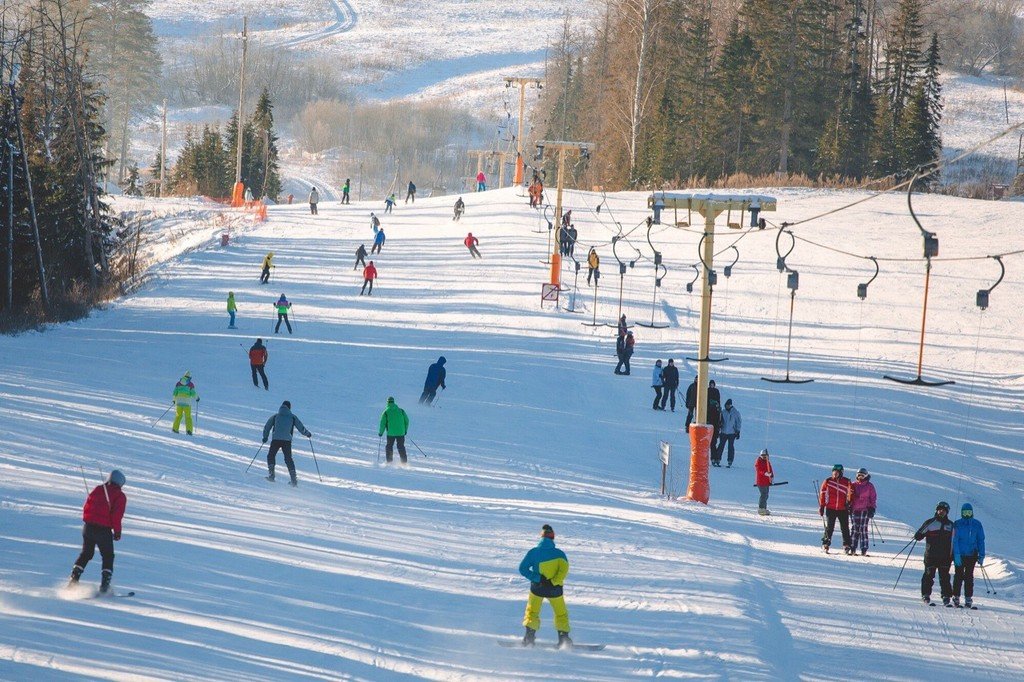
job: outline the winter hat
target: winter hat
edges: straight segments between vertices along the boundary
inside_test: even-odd
[[[289,409],[291,409],[291,405],[290,401],[286,400],[284,402],[283,400],[282,406],[285,407]]]
[[[835,464],[832,468],[833,472],[837,471],[841,473],[845,470],[844,469],[843,465],[839,464]]]
[[[674,365],[674,359],[670,358],[668,360],[668,364],[672,365],[673,363]]]
[[[767,449],[762,449],[760,453],[761,456],[769,456],[769,453]]]
[[[182,377],[187,379],[190,378],[191,378],[191,372],[187,370]]]
[[[387,403],[390,404],[394,404],[395,402],[395,398],[389,396],[387,399]]]
[[[731,399],[727,399],[725,403],[725,407],[727,408],[732,406],[733,402]]]
[[[973,506],[969,503],[964,503],[961,508],[961,516],[964,518],[969,518],[973,516]]]
[[[710,380],[712,381],[709,381],[709,386],[712,387],[716,386],[716,384],[714,380]]]
[[[553,528],[547,524],[542,525],[542,537],[554,539],[555,535]]]
[[[229,291],[229,292],[228,296],[233,298],[234,296],[234,292]]]
[[[257,338],[256,343],[258,344],[262,344],[262,338]]]
[[[940,501],[936,506],[936,511],[943,510],[948,513],[950,508],[948,503],[944,501]]]
[[[111,483],[119,487],[123,487],[126,483],[126,479],[124,475],[120,470],[115,469],[110,472],[108,477],[107,482]]]
[[[869,475],[869,473],[867,469],[862,467],[857,472],[858,475],[865,475],[865,476]]]
[[[659,359],[657,359],[656,362],[656,366],[660,366],[662,365],[662,361]]]

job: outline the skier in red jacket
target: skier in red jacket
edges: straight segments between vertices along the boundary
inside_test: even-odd
[[[842,464],[835,464],[832,469],[831,476],[822,483],[819,495],[819,516],[827,517],[827,523],[822,540],[823,549],[828,553],[837,518],[839,520],[843,539],[844,550],[848,555],[853,553],[849,523],[849,511],[853,493],[853,487],[851,481],[843,475],[843,468]]]
[[[365,291],[368,295],[372,295],[373,283],[374,280],[377,276],[377,271],[372,260],[371,260],[364,270],[363,274],[364,276],[364,283],[360,293],[362,296]],[[369,291],[366,292],[367,286],[369,284]]]
[[[478,243],[479,245],[479,241],[470,231],[464,241],[464,242],[472,256],[475,258],[483,258],[477,248]]]
[[[770,511],[767,508],[767,504],[770,488],[773,482],[774,474],[772,466],[769,460],[769,453],[767,449],[762,449],[758,458],[755,462],[755,483],[760,493],[758,512],[761,515],[770,515]]]
[[[268,352],[266,348],[263,344],[262,339],[258,338],[255,343],[250,349],[248,353],[251,367],[252,380],[255,387],[259,386],[257,375],[262,378],[265,390],[269,390],[269,383],[264,369],[268,359]]]
[[[83,547],[70,576],[69,586],[77,583],[89,561],[93,558],[96,546],[99,546],[102,559],[102,578],[100,588],[101,593],[108,592],[112,576],[114,557],[113,542],[121,540],[122,520],[126,506],[126,497],[122,491],[126,480],[122,471],[114,469],[104,484],[96,487],[89,495],[83,508]]]

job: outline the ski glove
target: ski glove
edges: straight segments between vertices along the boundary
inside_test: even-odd
[[[113,537],[115,541],[119,541],[121,538],[121,532],[119,531],[117,532],[115,532]]]
[[[977,565],[979,566],[983,566],[984,556],[979,556],[977,561]]]
[[[962,567],[963,563],[962,558],[955,556],[954,559],[954,565],[958,568]]]
[[[267,443],[267,439],[265,438],[263,438],[262,443],[265,444]]]
[[[740,438],[740,432],[737,432],[735,436],[735,440],[737,440],[737,442]]]
[[[820,506],[819,509],[819,516],[824,516],[825,508],[824,506]]]
[[[869,519],[873,519],[873,518],[875,514],[875,509],[876,508],[872,507],[867,510]]]

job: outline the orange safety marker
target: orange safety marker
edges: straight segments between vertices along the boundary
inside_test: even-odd
[[[712,425],[691,423],[689,433],[691,450],[690,473],[686,499],[708,504],[710,497],[709,470],[709,453],[714,429]]]

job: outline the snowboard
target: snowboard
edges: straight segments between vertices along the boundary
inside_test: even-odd
[[[571,646],[559,649],[557,643],[551,642],[536,642],[532,647],[524,646],[520,640],[498,640],[498,644],[503,647],[510,648],[520,648],[524,649],[531,648],[538,648],[560,650],[571,651],[569,650],[590,651],[600,651],[605,648],[605,644],[581,644],[575,643]]]

